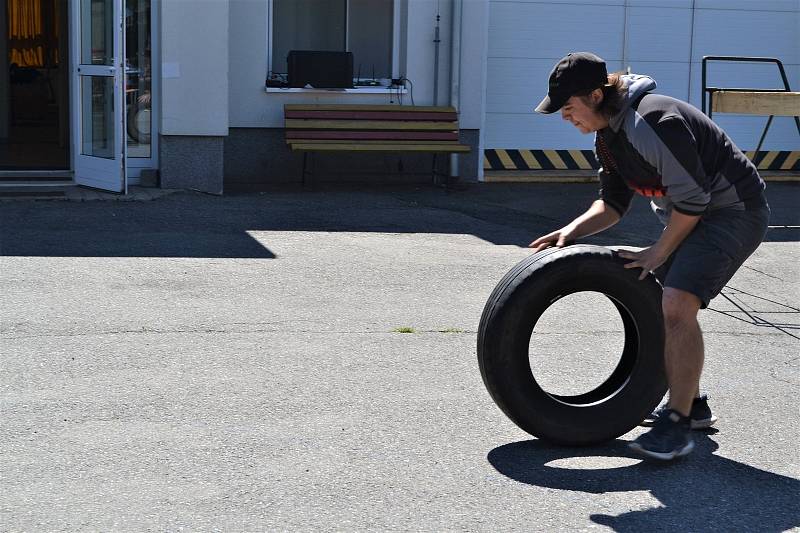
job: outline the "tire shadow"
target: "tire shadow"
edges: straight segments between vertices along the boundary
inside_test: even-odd
[[[630,466],[582,469],[551,466],[551,462],[573,458],[611,457],[642,458],[629,451],[626,441],[616,440],[602,447],[572,448],[559,447],[537,440],[521,441],[500,446],[490,451],[487,459],[498,472],[519,482],[542,487],[596,494],[612,492],[648,491],[662,503],[662,507],[631,511],[617,516],[598,514],[588,516],[592,522],[623,532],[662,530],[689,531],[750,531],[771,532],[784,531],[800,526],[800,480],[768,472],[713,454],[719,445],[708,434],[695,433],[696,449],[688,457],[671,462],[641,461]]]

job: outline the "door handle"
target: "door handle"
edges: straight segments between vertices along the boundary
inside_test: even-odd
[[[116,73],[116,67],[112,66],[106,68],[108,68],[108,73],[112,75],[115,75]],[[81,68],[79,67],[77,67],[77,71],[78,73],[82,72]]]

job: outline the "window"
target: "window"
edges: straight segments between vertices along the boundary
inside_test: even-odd
[[[392,78],[392,51],[394,20],[394,0],[271,0],[270,80],[285,79],[287,72],[287,54],[291,50],[349,51],[353,53],[353,72],[356,82]]]

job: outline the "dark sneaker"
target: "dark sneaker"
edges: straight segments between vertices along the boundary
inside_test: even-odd
[[[694,442],[691,435],[689,417],[683,417],[676,411],[667,408],[656,421],[652,429],[643,434],[628,445],[632,450],[649,457],[661,460],[669,460],[689,454],[694,449]]]
[[[704,394],[700,398],[694,398],[690,413],[691,425],[691,429],[706,429],[715,424],[718,418],[713,415],[708,405],[708,396]],[[653,426],[662,413],[666,412],[670,407],[665,403],[654,411],[639,424],[646,427]]]

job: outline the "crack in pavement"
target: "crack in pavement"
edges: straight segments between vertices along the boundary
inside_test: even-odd
[[[16,340],[40,338],[63,338],[93,336],[106,336],[136,334],[155,334],[208,333],[235,334],[240,333],[282,333],[339,334],[397,334],[398,332],[383,329],[379,330],[355,330],[293,329],[271,328],[241,329],[194,328],[157,329],[144,327],[138,329],[67,333],[55,333],[31,335],[3,336],[8,340]],[[475,334],[478,332],[465,330],[456,332],[452,331],[432,330],[418,330],[413,333],[466,334]]]
[[[791,367],[793,362],[800,360],[800,356],[798,356],[783,362],[776,366],[770,368],[770,376],[774,379],[800,388],[800,381],[792,381],[783,378],[777,375],[778,370],[780,365],[787,365]]]

